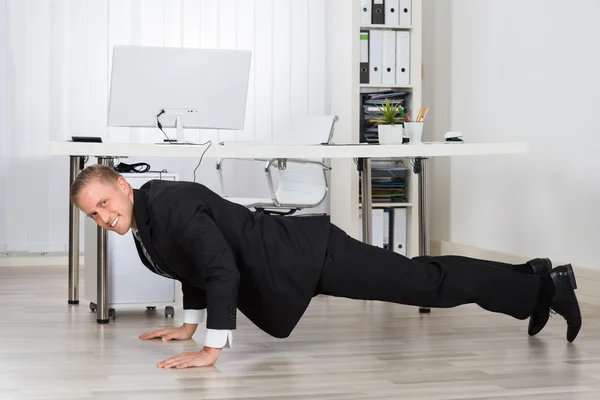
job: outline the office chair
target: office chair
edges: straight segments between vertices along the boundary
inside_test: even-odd
[[[331,169],[320,159],[240,159],[253,161],[264,162],[264,173],[270,197],[259,198],[245,197],[231,197],[226,195],[223,173],[224,162],[230,158],[217,160],[216,167],[219,174],[219,180],[223,197],[230,201],[240,204],[257,211],[269,214],[290,215],[302,209],[317,207],[324,201],[328,192],[327,172]],[[305,145],[318,145],[331,142],[333,136],[335,122],[339,121],[337,116],[311,116],[291,119],[287,128],[274,143]],[[275,189],[272,171],[277,171],[279,183]]]

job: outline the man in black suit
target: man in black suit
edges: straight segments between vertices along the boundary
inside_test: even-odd
[[[576,284],[572,268],[569,264],[552,268],[550,260],[537,258],[522,265],[512,265],[455,256],[409,258],[353,239],[329,221],[329,217],[279,217],[256,213],[224,199],[201,184],[189,182],[150,181],[139,189],[132,189],[124,177],[107,167],[93,164],[82,171],[71,186],[71,201],[103,228],[123,235],[132,230],[141,260],[152,272],[181,281],[183,290],[184,326],[146,333],[139,338],[190,339],[207,310],[207,337],[202,351],[182,354],[159,363],[158,367],[173,368],[214,365],[223,347],[230,346],[238,309],[259,328],[278,339],[289,336],[314,296],[320,294],[366,300],[377,300],[432,308],[451,307],[474,302],[486,310],[506,314],[518,319],[530,319],[528,334],[535,335],[546,325],[551,308],[567,320],[567,339],[573,342],[581,326],[581,316],[575,292]]]

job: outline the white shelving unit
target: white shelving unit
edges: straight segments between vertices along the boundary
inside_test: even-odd
[[[352,48],[360,47],[360,32],[365,31],[383,31],[387,30],[398,31],[410,31],[410,68],[409,83],[402,85],[372,83],[360,84],[360,71],[358,82],[358,93],[373,92],[389,89],[403,89],[410,93],[408,97],[408,103],[404,106],[410,111],[409,116],[414,120],[422,105],[422,0],[410,0],[411,24],[409,25],[361,24],[362,0],[353,0],[352,5],[358,12],[359,23],[356,27],[353,37]],[[372,203],[373,208],[406,208],[407,213],[406,224],[407,256],[412,257],[419,255],[419,195],[418,178],[414,173],[411,160],[403,159],[405,167],[409,168],[410,172],[408,178],[407,188],[408,192],[408,203]],[[354,67],[358,72],[360,69],[360,50],[354,62]],[[355,117],[359,122],[362,109],[358,109]],[[356,99],[359,104],[361,99]],[[359,202],[359,209],[362,207]]]
[[[418,111],[421,107],[422,89],[422,0],[411,0],[411,22],[395,26],[361,23],[362,0],[328,0],[328,24],[327,37],[329,52],[329,93],[330,113],[339,116],[334,141],[340,143],[355,143],[359,141],[361,107],[360,102],[360,92],[377,89],[405,89],[411,92],[410,107]],[[376,31],[378,30],[410,31],[410,82],[404,85],[360,84],[360,67],[361,45],[360,34],[362,30]],[[359,240],[358,223],[361,206],[359,199],[360,178],[355,163],[350,160],[332,160],[330,195],[330,210],[332,222]],[[407,208],[407,255],[411,257],[419,255],[419,190],[417,176],[411,173],[409,179],[408,192],[408,204],[404,203],[395,206]],[[382,207],[381,203],[373,203],[374,208]],[[405,160],[405,166],[410,167],[410,160]]]
[[[361,29],[365,29],[369,30],[373,29],[386,30],[412,30],[414,29],[414,25],[409,25],[403,26],[399,25],[395,26],[393,25],[371,24],[367,24],[365,25],[361,25]]]
[[[393,85],[373,84],[360,84],[360,88],[363,89],[413,89],[413,85]]]

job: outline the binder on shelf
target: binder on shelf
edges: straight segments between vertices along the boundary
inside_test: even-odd
[[[396,85],[410,85],[410,31],[396,31]]]
[[[381,84],[382,82],[383,39],[383,31],[377,30],[371,30],[369,37],[369,65],[370,69],[369,78],[369,84]]]
[[[381,83],[387,85],[394,85],[396,82],[396,32],[392,30],[383,30],[382,46],[383,50],[382,55],[382,78]]]
[[[372,225],[371,233],[372,231],[372,245],[379,247],[384,248],[384,209],[372,209],[372,216],[371,221]],[[359,225],[358,229],[359,233],[358,237],[362,242],[362,210],[359,210],[359,216],[358,221]],[[389,242],[389,238],[385,240]]]
[[[399,25],[404,26],[408,26],[412,24],[412,0],[399,0]]]
[[[369,77],[370,73],[369,66],[369,31],[361,31],[360,34],[360,84],[369,84]]]
[[[392,208],[391,229],[391,249],[395,252],[406,256],[407,242],[407,232],[406,228],[407,218],[407,212],[406,208]]]
[[[373,0],[372,9],[372,24],[384,24],[385,20],[384,0]]]
[[[372,4],[373,0],[361,0],[361,25],[370,25],[372,22]]]
[[[385,25],[394,26],[399,25],[399,0],[385,0],[385,10],[384,19]]]
[[[393,226],[392,218],[393,218],[393,208],[383,208],[384,215],[383,220],[383,248],[387,250],[393,250],[392,246],[393,246],[392,240],[393,238],[393,234],[390,230]]]
[[[407,212],[406,208],[381,208],[372,210],[372,245],[407,256]],[[362,211],[359,211],[358,225],[359,240],[362,241]]]

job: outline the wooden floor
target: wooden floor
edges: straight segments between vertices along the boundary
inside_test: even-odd
[[[485,312],[473,305],[447,310],[435,310],[429,315],[420,315],[414,307],[322,297],[316,298],[292,336],[283,340],[271,338],[256,328],[240,315],[232,349],[225,349],[216,367],[170,370],[156,368],[157,362],[182,352],[199,350],[203,341],[202,329],[193,340],[181,342],[140,341],[139,334],[159,327],[181,325],[182,312],[177,309],[175,319],[165,319],[161,309],[154,312],[138,309],[117,310],[117,321],[98,326],[86,302],[76,306],[67,306],[66,267],[0,268],[0,303],[3,307],[0,317],[0,399],[138,399],[142,400],[203,399],[288,399],[292,400],[345,399],[545,399],[600,399],[600,308],[583,304],[584,326],[576,342],[570,345],[565,339],[566,326],[561,316],[554,316],[539,337],[529,338],[526,333],[527,322]]]

